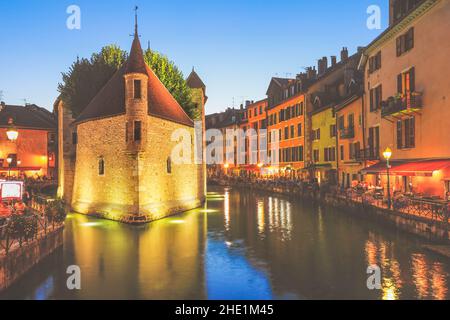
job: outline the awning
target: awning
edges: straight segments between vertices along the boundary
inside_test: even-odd
[[[390,167],[389,171],[391,175],[407,176],[432,176],[433,172],[448,168],[450,168],[450,159],[441,159],[439,160],[426,160],[404,161],[390,161]],[[386,162],[380,162],[376,164],[367,168],[361,170],[361,173],[366,174],[387,174]]]

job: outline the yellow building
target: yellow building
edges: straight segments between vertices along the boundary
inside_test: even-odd
[[[312,159],[315,177],[319,183],[326,181],[332,182],[336,182],[336,171],[337,167],[336,162],[336,123],[335,114],[332,106],[328,106],[315,110],[312,114],[311,128],[312,132],[311,136],[312,146]]]

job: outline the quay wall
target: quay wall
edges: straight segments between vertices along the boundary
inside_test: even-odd
[[[56,229],[47,233],[47,235],[43,237],[25,244],[21,247],[18,247],[8,253],[8,255],[0,255],[0,292],[6,289],[10,286],[32,268],[53,252],[63,244],[63,231],[64,227],[61,226]]]

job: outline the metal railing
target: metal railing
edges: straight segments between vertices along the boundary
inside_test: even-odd
[[[391,96],[386,100],[382,102],[381,113],[383,117],[389,116],[398,113],[402,112],[402,113],[410,111],[415,111],[422,108],[422,93],[418,92],[412,92],[405,95],[399,97],[395,97]]]

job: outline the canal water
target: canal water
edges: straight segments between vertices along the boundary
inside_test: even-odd
[[[421,249],[422,240],[371,221],[353,216],[332,208],[303,202],[294,198],[235,188],[210,187],[206,207],[143,226],[135,227],[70,213],[66,222],[64,246],[23,278],[0,298],[39,299],[339,299],[449,299],[450,268],[449,261]],[[368,290],[367,285],[367,269],[368,265],[378,265],[381,270],[382,290]],[[78,265],[81,271],[81,290],[68,290],[66,269],[71,265]]]

